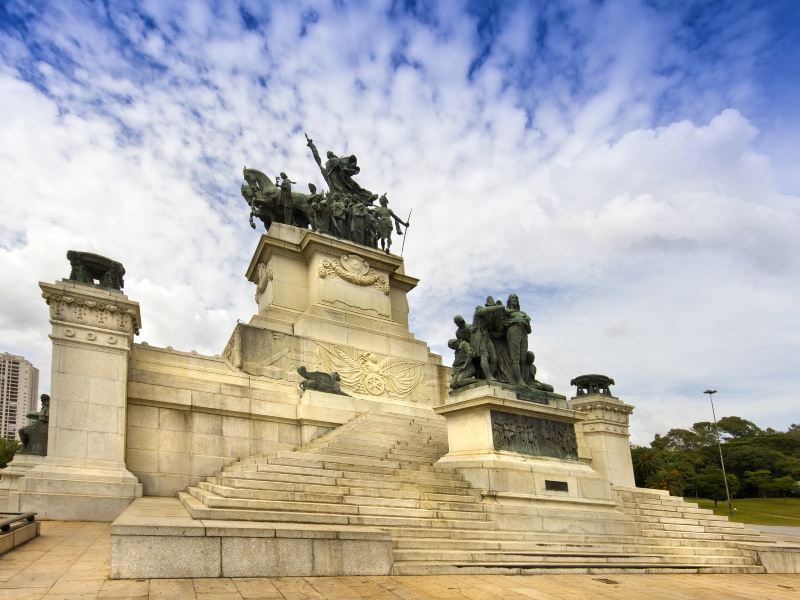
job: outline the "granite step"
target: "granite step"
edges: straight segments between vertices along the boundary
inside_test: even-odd
[[[256,510],[338,514],[354,514],[370,516],[384,516],[429,519],[449,519],[461,521],[467,518],[472,521],[488,521],[488,516],[481,511],[468,512],[406,507],[358,502],[348,502],[342,497],[331,497],[318,500],[305,501],[298,499],[271,500],[260,497],[261,492],[253,490],[241,490],[205,484],[188,489],[191,494],[206,505],[213,508],[223,508]]]
[[[691,556],[726,556],[755,558],[755,551],[735,547],[677,546],[593,542],[594,543],[564,542],[554,541],[545,543],[529,541],[507,541],[488,540],[412,538],[397,538],[393,540],[393,545],[396,550],[437,550],[484,551],[529,552],[543,551],[552,552],[565,552],[588,551],[604,553],[636,553],[667,554]]]
[[[635,563],[622,566],[605,563],[580,562],[570,563],[538,563],[530,562],[513,564],[501,563],[468,563],[452,564],[432,562],[408,563],[395,563],[392,570],[393,575],[513,575],[562,574],[694,574],[698,573],[717,574],[737,574],[741,573],[756,574],[766,573],[764,567],[753,565],[724,565],[704,566],[693,563],[675,564],[667,564]]]
[[[724,565],[754,565],[753,558],[730,556],[680,556],[662,553],[606,551],[577,550],[560,552],[552,551],[509,552],[503,551],[418,550],[394,550],[393,555],[396,563],[416,562],[481,563],[502,561],[503,562],[519,563],[530,561],[557,563],[584,561],[596,563],[641,563],[645,561],[658,564],[683,564],[689,562],[701,566]]]

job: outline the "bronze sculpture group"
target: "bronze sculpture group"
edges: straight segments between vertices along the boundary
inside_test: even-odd
[[[491,296],[487,298],[485,305],[476,307],[472,323],[468,325],[462,316],[457,315],[453,318],[457,328],[456,337],[448,342],[448,346],[455,352],[450,388],[456,389],[480,381],[503,383],[517,387],[553,392],[552,386],[539,382],[536,377],[535,355],[528,348],[528,335],[532,330],[529,316],[521,309],[518,296],[511,293],[505,305]]]
[[[18,430],[22,448],[19,450],[20,454],[34,454],[43,456],[47,454],[49,413],[50,396],[47,394],[40,395],[41,407],[40,412],[31,412],[26,415],[31,422]]]
[[[385,193],[381,197],[361,187],[353,178],[361,170],[354,155],[340,157],[328,150],[324,165],[313,141],[306,134],[307,144],[329,190],[320,194],[313,183],[308,184],[309,194],[293,191],[292,185],[296,184],[283,172],[273,181],[261,171],[244,167],[241,193],[250,208],[249,224],[255,229],[254,217],[260,218],[267,230],[273,221],[332,235],[372,248],[380,248],[389,254],[393,228],[399,236],[404,234],[400,226],[408,227],[409,223],[396,215],[388,206],[388,199]]]

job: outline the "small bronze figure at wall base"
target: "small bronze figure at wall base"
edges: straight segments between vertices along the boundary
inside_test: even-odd
[[[30,413],[26,416],[33,421],[24,427],[20,428],[18,432],[22,443],[22,447],[19,452],[21,454],[34,454],[43,456],[47,454],[48,438],[49,408],[50,398],[48,394],[43,394],[39,397],[42,405],[40,411]]]
[[[301,366],[296,371],[305,379],[299,383],[301,390],[311,390],[341,395],[350,396],[341,389],[341,376],[336,372],[328,373],[317,371],[312,372],[307,370],[306,366]]]

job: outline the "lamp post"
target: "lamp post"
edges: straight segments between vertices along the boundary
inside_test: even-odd
[[[729,511],[729,515],[733,517],[733,511],[729,489],[727,479],[721,446],[721,442],[716,419],[713,401],[713,394],[717,393],[717,390],[707,389],[702,393],[708,394],[711,405],[715,433],[717,440],[721,465],[726,493],[727,500]]]

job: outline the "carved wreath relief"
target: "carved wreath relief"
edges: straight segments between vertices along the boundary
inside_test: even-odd
[[[259,263],[257,266],[257,279],[255,297],[256,303],[259,303],[261,297],[265,291],[269,282],[273,280],[274,274],[271,266],[264,263]]]
[[[559,421],[531,417],[510,413],[491,411],[493,442],[495,449],[517,452],[534,456],[548,456],[558,458],[577,459],[577,443],[573,424]]]
[[[355,255],[343,255],[336,261],[326,259],[322,261],[319,267],[319,277],[324,278],[331,276],[337,276],[344,280],[359,286],[373,286],[387,296],[390,290],[388,282],[386,278],[378,273],[371,267],[367,261]]]
[[[389,396],[404,398],[411,394],[422,380],[424,364],[413,361],[389,358],[379,359],[372,353],[359,351],[341,346],[326,346],[318,344],[318,356],[325,369],[331,372],[338,372],[343,386],[356,393],[364,393],[379,397],[387,391]]]

